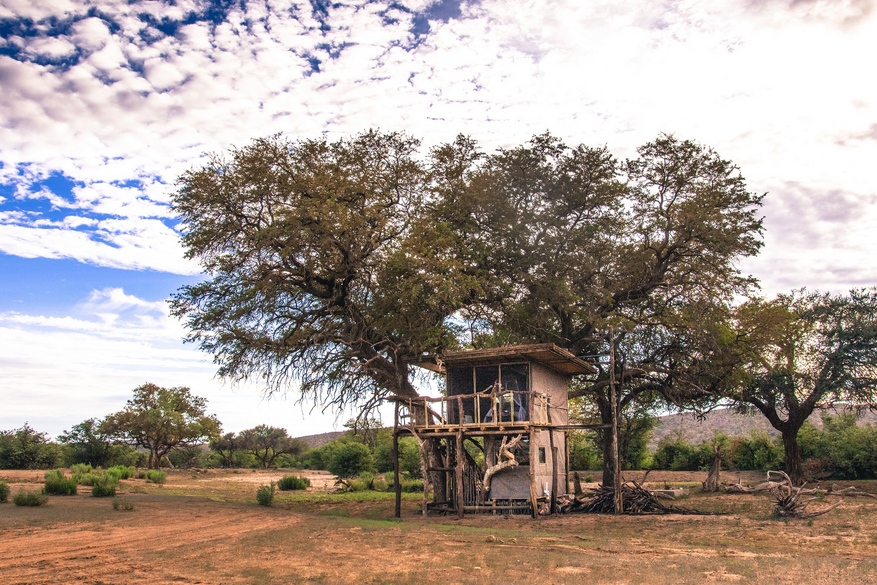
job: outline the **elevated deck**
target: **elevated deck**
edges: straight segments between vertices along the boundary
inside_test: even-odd
[[[526,431],[533,427],[544,427],[550,425],[549,410],[551,406],[548,396],[541,392],[502,391],[493,393],[481,393],[434,398],[406,399],[396,399],[403,408],[399,415],[399,424],[411,427],[418,432],[451,432],[461,429],[466,430],[469,434],[480,431]]]

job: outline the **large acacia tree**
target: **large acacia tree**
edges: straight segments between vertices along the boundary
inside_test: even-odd
[[[637,400],[662,398],[673,403],[714,397],[733,371],[714,341],[715,325],[734,295],[745,293],[755,281],[736,270],[735,262],[760,250],[762,225],[758,213],[762,198],[748,191],[738,168],[707,147],[665,135],[639,148],[637,157],[621,163],[604,148],[570,147],[548,134],[532,138],[530,143],[485,157],[472,142],[457,140],[455,160],[469,161],[460,181],[440,190],[441,202],[434,207],[437,222],[456,235],[452,254],[465,260],[471,269],[479,268],[485,294],[478,305],[469,307],[469,317],[487,330],[472,337],[475,344],[553,342],[581,356],[606,356],[608,327],[614,327],[614,343],[618,350],[615,378],[619,383],[621,409]],[[602,423],[611,424],[608,364],[603,360],[596,377],[579,382],[570,397],[586,396],[597,406]],[[604,461],[610,461],[608,432]]]
[[[848,296],[801,291],[779,295],[773,301],[753,300],[738,307],[733,315],[734,335],[728,346],[736,352],[741,366],[739,379],[728,396],[737,406],[757,410],[780,432],[783,441],[785,471],[796,484],[804,481],[798,433],[814,410],[839,403],[847,407],[872,406],[877,396],[877,289],[852,290]]]
[[[271,392],[297,382],[300,394],[328,407],[355,404],[368,408],[387,396],[417,398],[412,365],[422,354],[456,343],[447,317],[460,307],[459,293],[465,281],[453,276],[453,263],[432,254],[422,212],[430,177],[427,165],[414,156],[418,141],[400,134],[367,132],[348,139],[291,141],[278,137],[258,140],[223,157],[214,157],[203,167],[183,174],[172,203],[185,228],[183,241],[188,257],[198,259],[209,278],[200,284],[182,288],[172,300],[173,313],[186,319],[192,341],[215,356],[220,375],[238,380],[254,377],[266,381]]]

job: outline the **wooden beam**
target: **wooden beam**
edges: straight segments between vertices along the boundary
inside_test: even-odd
[[[532,508],[532,517],[535,519],[538,515],[538,508],[537,493],[535,475],[535,470],[538,459],[537,449],[535,443],[533,433],[530,433],[529,438],[529,456],[530,460],[529,471],[529,478],[530,496]]]
[[[456,498],[457,514],[459,518],[463,518],[464,512],[463,476],[464,467],[463,438],[462,430],[457,431],[456,442]]]
[[[401,403],[397,402],[395,408],[392,448],[392,453],[394,469],[394,477],[395,499],[394,518],[401,518],[401,488],[400,475],[399,452],[398,421],[400,404]]]

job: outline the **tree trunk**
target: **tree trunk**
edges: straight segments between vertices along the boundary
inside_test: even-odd
[[[714,448],[715,454],[714,461],[712,465],[706,481],[702,485],[702,492],[719,492],[720,473],[722,458],[722,453],[720,445],[715,445]]]
[[[600,433],[603,458],[603,474],[602,485],[608,487],[615,485],[615,468],[612,463],[614,457],[613,452],[613,442],[611,429],[612,421],[612,409],[609,397],[601,392],[595,396],[602,424],[605,426]]]
[[[801,454],[797,440],[798,432],[800,427],[796,428],[787,428],[783,430],[781,434],[784,447],[784,463],[785,471],[793,485],[798,486],[804,484],[804,475]]]

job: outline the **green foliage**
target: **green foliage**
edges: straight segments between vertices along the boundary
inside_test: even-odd
[[[570,471],[583,470],[598,470],[602,468],[603,454],[598,442],[600,438],[592,431],[571,431],[569,435]]]
[[[207,457],[205,452],[201,444],[188,445],[181,446],[170,451],[167,456],[174,468],[179,469],[186,469],[196,467],[204,467]]]
[[[70,448],[70,464],[81,464],[85,463],[95,466],[110,466],[114,453],[114,446],[110,437],[100,430],[100,421],[95,418],[90,418],[72,427],[70,431],[64,431],[59,437],[59,442],[66,445]]]
[[[0,481],[0,503],[4,503],[8,501],[9,493],[10,493],[10,489],[6,481]]]
[[[24,491],[20,491],[13,497],[13,503],[17,506],[36,507],[45,505],[48,501],[48,496],[37,492],[33,492],[25,493]]]
[[[163,485],[166,481],[167,476],[165,472],[160,470],[148,470],[143,474],[143,478],[149,483],[155,483],[153,484]]]
[[[726,465],[735,469],[748,470],[761,470],[778,469],[782,466],[784,458],[784,451],[780,440],[771,440],[765,431],[753,431],[749,438],[738,437],[731,440],[725,459]]]
[[[333,452],[328,467],[329,472],[341,478],[345,478],[354,477],[365,471],[372,471],[374,464],[373,457],[367,446],[361,443],[347,442],[339,445]]]
[[[115,496],[118,482],[113,480],[113,476],[103,475],[93,484],[92,491],[92,496],[97,497],[108,497]]]
[[[162,458],[174,449],[196,444],[218,434],[220,429],[218,420],[213,416],[206,415],[206,400],[191,394],[190,389],[183,387],[165,388],[148,383],[134,389],[132,399],[128,400],[125,409],[107,417],[100,426],[100,431],[109,437],[145,448],[149,451],[148,467],[152,469],[160,468]]]
[[[400,471],[414,477],[420,477],[422,473],[419,448],[415,439],[409,436],[399,437],[399,457]],[[376,443],[373,453],[375,468],[380,473],[393,471],[392,450],[392,429],[382,429],[377,432]],[[475,453],[476,460],[480,453]]]
[[[295,476],[283,476],[278,482],[277,486],[281,491],[296,490],[304,490],[312,484],[309,479],[305,477]]]
[[[95,473],[88,473],[82,474],[78,473],[74,473],[72,479],[75,480],[78,485],[92,486],[99,480],[101,476],[100,471]]]
[[[46,433],[37,432],[26,423],[21,428],[9,431],[0,431],[0,469],[44,469],[56,467],[63,462],[62,451],[59,445],[48,442]]]
[[[77,491],[77,482],[75,478],[67,478],[61,470],[52,470],[45,473],[45,484],[42,492],[49,495],[76,495]]]
[[[71,470],[72,474],[77,475],[82,475],[93,472],[93,468],[91,464],[82,463],[78,463],[71,466]]]
[[[286,429],[274,427],[267,425],[257,425],[256,427],[242,431],[239,435],[241,447],[250,453],[260,461],[263,468],[271,467],[278,456],[282,454],[299,454],[305,449],[304,443],[300,440],[289,438]]]
[[[133,467],[119,465],[109,468],[105,473],[112,473],[118,476],[118,479],[122,480],[126,480],[131,478],[134,476],[135,470]]]
[[[259,487],[256,493],[256,498],[258,503],[263,506],[270,506],[273,502],[275,491],[275,485],[272,481],[270,485],[264,485]]]
[[[134,505],[129,499],[118,496],[114,496],[112,504],[114,510],[130,511],[134,511]]]

